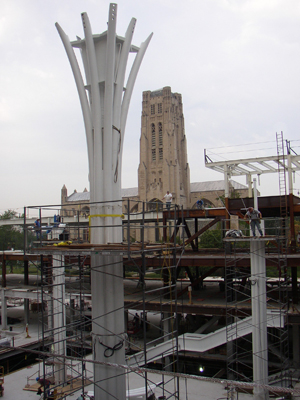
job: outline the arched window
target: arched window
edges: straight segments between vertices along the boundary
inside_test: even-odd
[[[204,204],[203,205],[204,208],[214,208],[215,206],[211,201],[205,198],[202,198]],[[196,201],[192,207],[193,209],[197,209],[198,208],[197,203]]]
[[[137,203],[131,208],[130,212],[132,213],[136,213],[138,210],[138,203]]]
[[[87,217],[89,216],[90,212],[90,210],[88,206],[84,206],[81,210],[81,214]]]
[[[156,198],[155,198],[148,202],[147,205],[147,211],[159,211],[163,210],[163,205],[162,201],[161,201]]]

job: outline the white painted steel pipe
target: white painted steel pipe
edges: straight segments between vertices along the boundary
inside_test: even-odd
[[[54,353],[54,368],[55,384],[58,385],[64,384],[67,378],[65,361],[66,353],[66,326],[65,293],[65,273],[64,256],[59,255],[55,255],[52,262],[53,296],[53,331]]]
[[[268,361],[267,328],[267,317],[266,294],[266,272],[265,249],[265,242],[254,238],[250,243],[251,275],[251,296],[252,318],[252,346],[253,368],[253,383],[265,385],[268,384]],[[254,391],[254,400],[263,400],[268,399],[268,392],[264,389],[258,386],[255,386]]]
[[[126,32],[125,39],[116,36],[117,4],[111,3],[109,10],[107,31],[101,35],[93,35],[87,13],[82,13],[85,40],[79,39],[71,44],[61,28],[56,24],[70,61],[80,99],[85,125],[87,139],[91,201],[90,213],[91,243],[97,244],[122,242],[122,220],[121,185],[122,153],[126,122],[131,96],[138,71],[152,35],[138,48],[131,45],[136,20],[132,19]],[[92,296],[93,306],[92,316],[93,320],[93,354],[95,360],[124,364],[125,360],[125,346],[112,352],[109,358],[105,358],[105,349],[120,346],[124,333],[124,319],[123,306],[124,302],[122,257],[118,255],[105,255],[93,254],[91,261]],[[94,363],[95,399],[111,399],[126,400],[125,376],[114,369]],[[72,47],[80,48],[86,79],[85,86]],[[129,52],[136,53],[124,93],[124,83]],[[88,99],[84,91],[88,90]]]

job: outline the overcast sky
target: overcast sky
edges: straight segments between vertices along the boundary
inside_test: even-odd
[[[300,155],[300,114],[299,110],[300,90],[300,0],[118,0],[117,33],[123,37],[132,16],[138,19],[132,44],[139,45],[153,32],[153,36],[140,69],[133,93],[126,128],[123,158],[122,187],[136,187],[137,183],[142,92],[171,86],[172,92],[182,93],[191,177],[191,182],[223,179],[222,175],[204,167],[204,149],[230,159],[256,156],[261,148],[263,154],[276,154],[276,132],[283,131],[284,138],[290,140],[294,150]],[[22,212],[22,207],[31,205],[60,204],[60,189],[65,184],[70,195],[75,189],[82,191],[88,184],[86,141],[80,105],[74,80],[66,54],[54,24],[58,22],[72,41],[83,36],[81,12],[88,12],[94,34],[107,30],[109,0],[1,0],[0,29],[0,120],[1,148],[0,166],[1,186],[0,213],[9,208]],[[262,195],[278,194],[279,183],[277,174],[262,176],[259,188]],[[294,185],[296,196],[300,190],[300,173],[297,173]],[[247,145],[252,143],[252,151],[244,155]],[[245,177],[240,182],[245,184]]]

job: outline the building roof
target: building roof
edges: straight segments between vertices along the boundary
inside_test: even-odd
[[[151,97],[162,96],[163,94],[163,88],[153,91],[151,91],[150,96]]]
[[[85,192],[75,192],[68,196],[67,201],[70,202],[76,202],[89,201],[90,199],[90,193],[87,191],[83,191]],[[122,189],[122,198],[125,197],[131,197],[138,196],[138,187],[133,187],[135,188],[128,188]]]
[[[153,91],[151,91],[150,96],[150,98],[159,97],[163,96],[163,89],[165,88],[163,88]],[[171,96],[174,97],[179,94],[177,93],[175,93],[171,92]],[[167,86],[166,88],[170,88],[171,90],[171,88]]]
[[[217,181],[195,182],[190,184],[191,192],[199,192],[214,191],[225,190],[224,183],[222,179]],[[90,201],[90,194],[87,190],[83,192],[75,192],[68,196],[67,201],[70,202],[75,202]],[[131,188],[126,188],[122,189],[122,198],[138,196],[138,187]],[[230,179],[230,184],[234,189],[238,190],[247,189],[247,186],[244,185]]]
[[[83,191],[85,192],[75,192],[68,196],[67,201],[70,202],[76,202],[89,201],[90,199],[90,193],[87,191]]]
[[[122,189],[122,198],[125,197],[131,197],[138,196],[138,187],[135,187],[131,188],[126,188]]]
[[[212,191],[225,190],[225,185],[224,180],[219,180],[215,181],[197,182],[195,182],[190,184],[190,188],[191,192],[201,192]],[[235,181],[231,180],[230,179],[230,184],[234,189],[238,190],[247,189],[247,186],[241,184]]]

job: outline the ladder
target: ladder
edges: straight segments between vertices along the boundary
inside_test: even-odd
[[[286,156],[284,153],[284,148],[283,133],[282,130],[280,133],[276,133],[277,153],[278,161],[277,159],[278,164],[279,184],[280,207],[280,216],[282,220],[285,220],[288,214],[287,209],[287,197],[286,176],[286,172],[287,168],[286,161]],[[284,231],[283,234],[284,236]]]
[[[283,278],[282,284],[279,285],[279,302],[281,305],[280,309],[284,317],[286,318],[289,305],[289,300],[288,285],[285,284],[288,280],[287,260],[288,244],[288,203],[286,181],[287,161],[287,157],[284,153],[283,131],[279,133],[276,132],[278,172],[279,176],[280,213],[280,234],[281,238],[278,238],[278,264],[279,278]],[[281,364],[281,384],[284,385],[288,384],[288,373],[287,373],[289,365],[289,351],[288,330],[286,324],[282,329],[278,329],[278,340],[280,344]]]

